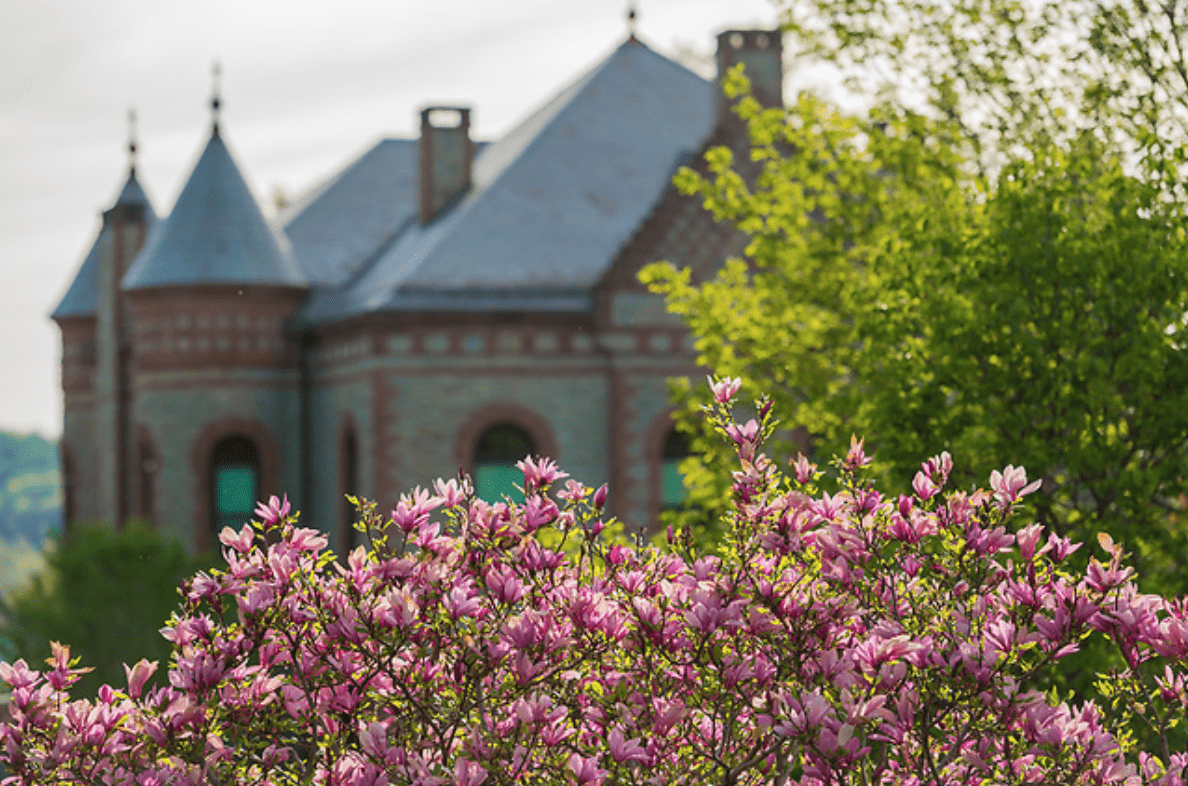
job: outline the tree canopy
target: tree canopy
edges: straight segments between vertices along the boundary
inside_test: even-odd
[[[38,664],[51,655],[52,641],[73,645],[75,653],[85,658],[93,671],[83,678],[82,689],[94,692],[100,685],[124,679],[123,663],[133,663],[142,658],[168,658],[170,645],[158,634],[177,604],[181,580],[210,560],[189,558],[180,544],[164,542],[155,532],[140,524],[118,531],[106,526],[75,526],[65,539],[48,552],[46,568],[15,590],[11,598],[2,604],[0,655],[9,660],[24,659]]]
[[[1087,132],[1132,153],[1155,140],[1185,141],[1188,127],[1188,3],[1183,0],[810,0],[783,3],[785,24],[802,55],[836,65],[852,88],[868,98],[876,96],[887,106],[909,107],[955,126],[977,161],[991,169],[1023,153],[1033,141],[1064,144]]]
[[[703,362],[717,374],[742,377],[752,391],[770,390],[784,425],[805,427],[823,454],[843,450],[852,433],[865,436],[883,470],[901,480],[913,476],[920,455],[947,449],[964,459],[956,475],[968,484],[1005,464],[1024,464],[1044,477],[1035,513],[1046,525],[1084,537],[1107,530],[1136,553],[1154,586],[1185,588],[1169,555],[1183,552],[1184,451],[1188,430],[1188,327],[1188,223],[1185,219],[1181,150],[1148,140],[1132,174],[1124,168],[1121,155],[1092,133],[1061,141],[1036,137],[990,181],[966,165],[959,126],[908,112],[874,114],[868,121],[844,116],[817,100],[803,95],[787,110],[762,110],[748,98],[740,102],[762,170],[753,183],[735,173],[728,150],[711,150],[704,175],[685,168],[677,185],[704,198],[707,208],[751,236],[745,260],[730,260],[713,280],[693,283],[688,272],[661,265],[645,269],[644,278],[692,327]],[[694,504],[718,510],[723,497],[712,451],[687,463]],[[745,94],[745,83],[736,75],[728,90]],[[684,392],[684,402],[694,410],[700,397]]]

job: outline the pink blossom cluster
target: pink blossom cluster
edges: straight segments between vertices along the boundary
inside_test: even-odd
[[[696,554],[683,536],[655,545],[610,541],[603,534],[606,491],[578,484],[545,458],[523,461],[525,502],[487,504],[464,482],[450,481],[406,494],[387,517],[367,516],[372,545],[335,560],[322,533],[300,526],[285,500],[261,504],[258,521],[220,535],[227,569],[195,575],[184,587],[185,602],[164,630],[175,654],[156,685],[157,663],[129,666],[126,687],[104,687],[93,700],[69,695],[81,670],[58,645],[45,669],[0,663],[0,679],[9,686],[11,721],[0,728],[1,756],[15,784],[337,784],[375,785],[597,784],[1181,784],[1187,760],[1181,730],[1188,701],[1188,604],[1137,592],[1119,546],[1103,537],[1107,558],[1075,571],[1069,558],[1080,546],[1034,524],[1013,528],[1034,485],[1014,466],[993,475],[990,490],[947,490],[952,458],[943,453],[925,462],[908,495],[886,498],[862,475],[870,460],[860,439],[835,463],[838,485],[832,494],[816,487],[825,475],[800,456],[790,478],[760,451],[774,425],[762,403],[758,418],[739,426],[729,412],[738,381],[718,382],[709,415],[740,452],[728,540],[716,554]],[[1093,636],[1113,643],[1121,663],[1098,701],[1067,702],[1041,690],[1049,674]],[[1158,744],[1142,751],[1133,732],[1141,725]]]

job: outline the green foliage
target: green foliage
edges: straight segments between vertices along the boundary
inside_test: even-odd
[[[803,55],[828,61],[840,69],[852,89],[866,96],[878,93],[887,105],[909,106],[957,126],[979,160],[997,165],[1021,155],[1029,144],[1066,144],[1087,132],[1132,152],[1155,139],[1185,140],[1188,123],[1188,2],[1184,0],[944,0],[783,0],[785,24]]]
[[[180,544],[166,543],[147,526],[134,524],[119,532],[105,526],[78,526],[58,548],[49,550],[46,569],[18,588],[4,605],[0,637],[3,659],[11,662],[21,657],[34,666],[50,656],[50,643],[54,641],[70,645],[73,653],[95,668],[82,682],[93,693],[101,684],[124,685],[123,663],[133,664],[142,658],[167,662],[172,648],[159,632],[178,604],[178,588],[185,577],[213,563],[188,557]]]
[[[1034,143],[1026,158],[1005,166],[994,183],[967,174],[958,146],[959,129],[907,113],[860,123],[804,95],[788,110],[762,110],[744,99],[738,110],[750,123],[754,155],[764,168],[752,187],[735,174],[725,151],[711,153],[706,177],[684,169],[676,182],[751,237],[746,260],[730,260],[716,278],[695,286],[688,273],[661,264],[644,270],[643,280],[692,326],[702,362],[718,376],[742,376],[746,393],[770,392],[783,423],[807,427],[820,454],[843,453],[852,432],[865,436],[876,455],[876,468],[899,484],[914,476],[920,456],[949,450],[961,460],[957,476],[963,486],[984,481],[991,470],[1020,463],[1045,479],[1035,512],[1042,523],[1083,540],[1107,530],[1135,553],[1149,589],[1184,590],[1188,577],[1176,575],[1174,557],[1188,545],[1184,521],[1184,458],[1188,433],[1188,359],[1184,352],[1188,306],[1188,227],[1182,183],[1175,171],[1183,153],[1147,145],[1140,176],[1128,175],[1091,134],[1061,145]],[[712,453],[685,462],[693,504],[720,510],[726,493],[721,457]],[[677,390],[686,423],[706,393]],[[795,454],[787,432],[776,453]]]

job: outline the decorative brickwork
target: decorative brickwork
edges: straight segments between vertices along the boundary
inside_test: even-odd
[[[92,316],[59,318],[58,322],[62,332],[62,365],[61,369],[63,390],[66,394],[94,392],[95,386],[96,358],[96,319]]]
[[[219,367],[296,368],[299,348],[292,335],[286,332],[286,323],[306,296],[303,290],[275,287],[218,285],[199,287],[142,289],[128,294],[134,340],[137,371],[158,371]]]

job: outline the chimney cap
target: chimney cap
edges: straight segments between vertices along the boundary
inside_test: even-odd
[[[719,49],[742,50],[747,49],[765,50],[774,47],[782,49],[782,39],[778,30],[752,29],[748,30],[736,29],[727,29],[718,34]]]
[[[471,107],[444,105],[433,105],[424,107],[420,111],[422,126],[427,126],[435,128],[450,128],[469,127]]]

